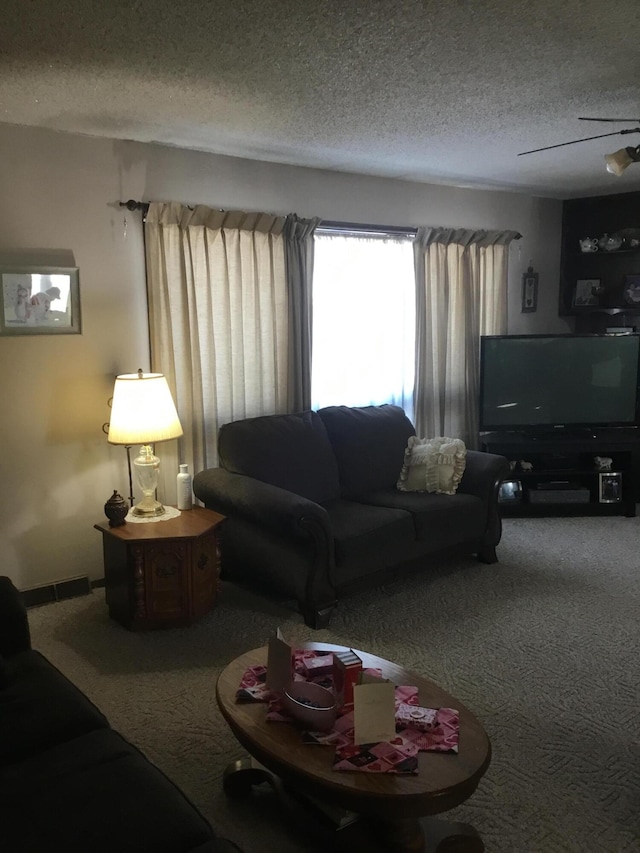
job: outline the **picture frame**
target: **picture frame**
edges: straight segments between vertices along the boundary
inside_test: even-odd
[[[618,503],[622,501],[622,473],[606,471],[599,473],[599,503]]]
[[[576,281],[576,284],[573,296],[573,307],[587,307],[599,305],[599,296],[601,288],[601,279],[581,279]]]
[[[527,270],[522,277],[522,300],[521,313],[528,313],[537,311],[538,287],[538,273],[534,271],[532,266],[529,266]]]
[[[79,284],[79,269],[75,267],[58,267],[29,265],[21,266],[10,266],[0,265],[0,291],[2,295],[0,306],[0,336],[81,334],[81,318]]]
[[[640,307],[640,274],[630,274],[625,276],[623,295],[624,300],[627,305],[636,307]]]
[[[498,499],[500,503],[507,502],[513,503],[522,501],[522,485],[520,480],[506,480],[501,483],[499,490],[499,497]]]

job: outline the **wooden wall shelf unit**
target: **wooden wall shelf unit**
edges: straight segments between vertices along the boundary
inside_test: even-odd
[[[565,200],[563,210],[559,315],[575,317],[575,331],[585,333],[600,333],[609,328],[629,328],[640,324],[640,191],[613,195]],[[576,289],[577,281],[599,281],[594,305],[576,305]],[[619,236],[623,241],[619,249],[607,251],[605,247],[586,252],[581,250],[581,242],[587,238],[599,240],[605,236]],[[637,277],[637,287],[631,277]]]
[[[586,430],[561,436],[534,436],[521,433],[485,433],[480,436],[481,450],[502,455],[516,464],[510,480],[517,481],[521,486],[518,499],[501,501],[500,506],[502,515],[539,516],[564,515],[623,515],[633,518],[636,514],[638,472],[640,461],[640,431],[631,429],[603,429],[596,432]],[[620,499],[602,503],[600,491],[600,472],[593,459],[597,456],[612,458],[611,473],[617,474],[621,487],[612,496]],[[523,460],[532,466],[530,470],[524,470],[519,463]]]

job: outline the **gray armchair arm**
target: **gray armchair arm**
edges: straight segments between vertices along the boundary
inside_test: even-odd
[[[238,515],[259,525],[281,533],[298,537],[308,536],[311,528],[316,536],[325,537],[328,544],[334,540],[328,513],[322,506],[296,494],[247,476],[230,472],[222,468],[213,468],[197,473],[194,479],[193,488],[195,496],[209,508],[227,516]]]

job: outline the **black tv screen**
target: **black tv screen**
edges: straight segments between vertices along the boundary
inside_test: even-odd
[[[480,431],[498,431],[535,430],[588,427],[636,426],[638,422],[638,387],[640,347],[640,334],[612,334],[608,335],[536,335],[486,336],[481,339]]]

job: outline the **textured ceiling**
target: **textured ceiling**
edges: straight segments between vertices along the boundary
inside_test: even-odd
[[[621,147],[640,144],[640,134],[601,139],[518,158],[520,151],[640,125],[640,19],[637,0],[529,0],[326,0],[3,0],[0,30],[0,121],[108,137],[160,143],[267,161],[457,185],[508,189],[560,198],[640,189],[640,164],[631,165],[619,179],[606,173],[604,155]],[[638,122],[612,125],[578,121],[578,116],[630,117]]]

